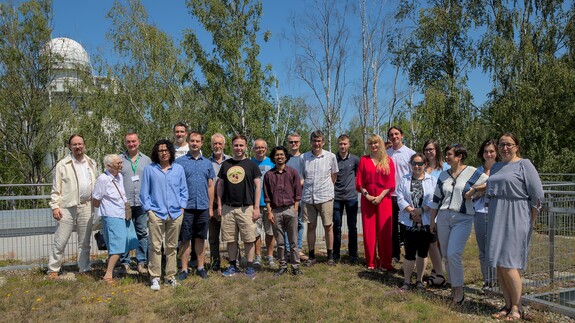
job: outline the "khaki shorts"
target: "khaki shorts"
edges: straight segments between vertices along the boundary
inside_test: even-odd
[[[261,206],[260,207],[260,218],[257,219],[255,223],[256,223],[256,237],[260,237],[265,234],[265,235],[272,236],[274,235],[273,231],[273,227],[267,216],[267,207]]]
[[[304,223],[308,223],[313,225],[317,225],[318,213],[322,220],[323,226],[327,226],[332,225],[333,221],[333,213],[334,199],[322,203],[312,204],[304,203],[302,217]]]
[[[224,243],[237,242],[238,232],[243,243],[250,243],[256,241],[256,225],[253,219],[253,206],[235,207],[223,204],[222,209],[221,232],[221,238]]]

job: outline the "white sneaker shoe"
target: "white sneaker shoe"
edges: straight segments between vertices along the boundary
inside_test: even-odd
[[[160,279],[158,278],[153,278],[151,283],[151,287],[150,288],[155,291],[159,291],[161,287],[160,286]]]

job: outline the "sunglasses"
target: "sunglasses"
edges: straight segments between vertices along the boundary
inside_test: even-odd
[[[411,165],[414,166],[424,166],[425,164],[425,162],[411,162]]]

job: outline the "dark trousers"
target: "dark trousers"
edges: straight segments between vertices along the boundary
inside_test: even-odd
[[[405,227],[403,224],[399,223],[399,207],[397,203],[397,197],[392,195],[392,218],[393,224],[392,222],[393,227],[392,238],[392,257],[399,260],[401,255],[400,248],[400,241],[404,241],[404,237]]]
[[[343,215],[344,209],[347,216],[348,234],[348,252],[350,258],[358,258],[358,242],[357,225],[358,203],[358,199],[354,200],[349,200],[345,201],[339,200],[334,200],[333,215],[333,230],[334,234],[333,253],[334,259],[340,259],[340,255],[342,232],[341,227],[342,229]]]
[[[216,258],[220,258],[220,236],[221,222],[214,215],[209,222],[209,230],[208,239],[210,247],[210,255],[212,259]]]
[[[148,233],[148,215],[141,206],[131,206],[132,216],[132,220],[134,224],[135,229],[139,244],[136,250],[136,258],[139,263],[147,263],[148,259],[148,248],[149,244]],[[129,251],[120,256],[120,262],[126,264],[130,263]]]

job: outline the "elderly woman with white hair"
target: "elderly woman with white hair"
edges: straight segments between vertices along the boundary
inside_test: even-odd
[[[92,206],[100,208],[100,214],[102,218],[104,237],[109,255],[108,260],[107,269],[103,279],[106,283],[113,284],[113,270],[121,255],[125,253],[127,247],[128,229],[128,224],[126,220],[125,205],[127,201],[125,194],[123,183],[123,178],[121,172],[123,165],[121,157],[115,154],[110,154],[105,156],[103,162],[106,169],[97,179],[94,188],[92,196]]]

